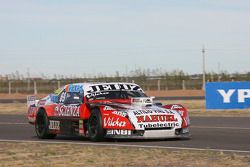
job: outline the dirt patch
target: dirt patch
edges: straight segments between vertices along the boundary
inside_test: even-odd
[[[21,94],[17,93],[13,94],[1,94],[0,92],[0,99],[26,99],[28,95],[33,95],[31,94]],[[38,97],[36,98],[42,98],[48,95],[49,94],[39,94],[34,96]]]
[[[187,108],[189,110],[194,110],[194,109],[198,110],[205,109],[205,100],[161,100],[160,102],[163,104],[180,104]]]
[[[26,103],[0,103],[0,114],[26,114],[27,112],[27,107]]]
[[[134,167],[161,166],[169,166],[173,167],[182,166],[196,167],[205,166],[209,167],[248,166],[250,161],[250,155],[230,154],[225,154],[222,152],[200,151],[176,151],[165,149],[137,148],[119,147],[97,146],[76,145],[70,144],[52,144],[30,143],[16,143],[0,142],[0,162],[1,166],[17,166],[21,167],[34,166],[83,166],[105,167],[104,166],[112,167],[115,166],[119,167],[128,166]]]
[[[165,91],[146,91],[146,93],[148,96],[163,97],[173,97],[178,96],[176,97],[191,96],[203,96],[205,95],[203,90],[169,90]]]

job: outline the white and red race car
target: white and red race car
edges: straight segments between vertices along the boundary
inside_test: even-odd
[[[172,138],[190,138],[190,122],[187,110],[183,106],[178,104],[164,105],[164,106],[159,103],[154,103],[152,97],[147,97],[143,90],[136,84],[132,83],[76,83],[66,85],[53,93],[40,100],[36,100],[34,96],[29,96],[27,100],[28,106],[28,121],[35,126],[35,130],[38,137],[43,139],[56,137],[57,134],[70,135],[76,135],[89,137],[93,141],[100,141],[106,138],[122,138],[145,139]]]

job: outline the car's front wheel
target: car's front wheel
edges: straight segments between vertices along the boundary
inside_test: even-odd
[[[42,109],[40,109],[37,114],[36,118],[35,129],[37,136],[42,139],[51,139],[56,137],[56,134],[53,134],[49,133],[49,122],[46,112]]]
[[[104,138],[104,130],[102,126],[102,117],[100,112],[98,108],[94,108],[96,109],[92,109],[91,114],[88,121],[88,134],[91,140],[94,141],[102,141]]]

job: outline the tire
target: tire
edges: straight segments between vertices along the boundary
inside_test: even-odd
[[[103,141],[105,132],[102,126],[102,117],[100,112],[98,108],[94,108],[93,110],[92,108],[91,114],[88,121],[88,134],[91,141],[96,141],[94,142]]]
[[[38,112],[36,117],[35,130],[38,137],[38,138],[45,139],[52,139],[56,137],[56,134],[53,134],[49,133],[49,122],[46,112],[42,109],[41,108]]]

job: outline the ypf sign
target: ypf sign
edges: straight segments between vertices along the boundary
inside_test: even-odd
[[[209,109],[239,109],[250,108],[250,82],[209,82],[207,83],[206,84],[206,108]]]

